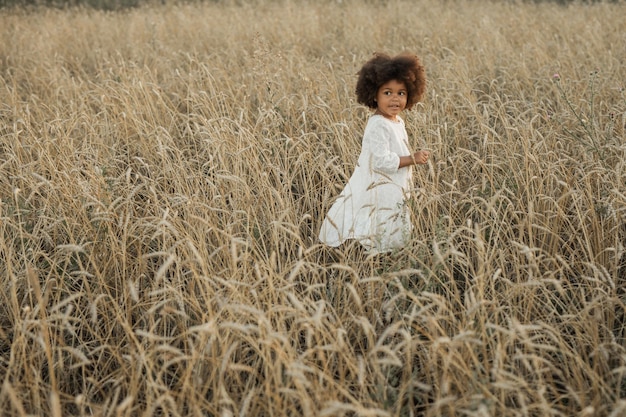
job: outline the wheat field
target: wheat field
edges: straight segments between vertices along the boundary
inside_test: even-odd
[[[626,18],[626,4],[420,0],[358,1],[256,0],[153,5],[117,12],[76,9],[0,9],[0,411],[7,416],[463,416],[626,416]],[[316,242],[321,220],[354,168],[369,111],[355,102],[356,72],[375,50],[396,54],[407,50],[418,53],[426,68],[428,83],[425,101],[404,115],[412,147],[432,150],[431,163],[417,170],[410,204],[415,233],[409,246],[386,257],[367,257],[352,244],[332,250]]]

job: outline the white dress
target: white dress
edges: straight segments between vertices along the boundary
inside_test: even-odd
[[[387,252],[405,246],[409,239],[412,227],[405,202],[412,185],[412,166],[398,168],[400,156],[410,155],[408,144],[408,138],[404,122],[399,116],[396,123],[380,115],[372,115],[369,119],[364,132],[361,152],[354,172],[343,190],[330,209],[321,227],[319,237],[320,241],[335,248],[348,239],[358,240],[369,253]]]

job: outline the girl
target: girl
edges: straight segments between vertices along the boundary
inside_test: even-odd
[[[408,144],[408,138],[403,119],[399,115],[403,110],[412,108],[423,96],[425,89],[425,71],[416,55],[406,53],[393,57],[379,53],[363,65],[359,72],[356,88],[357,101],[373,110],[374,114],[369,118],[363,135],[362,148],[356,167],[349,181],[329,211],[321,227],[319,239],[328,246],[336,247],[349,239],[357,240],[370,254],[387,252],[404,247],[409,240],[412,227],[405,202],[412,185],[412,165],[428,163],[429,152],[424,150],[411,153]]]

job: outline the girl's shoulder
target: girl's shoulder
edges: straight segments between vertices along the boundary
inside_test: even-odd
[[[390,120],[380,115],[372,115],[368,120],[363,134],[364,140],[367,138],[381,138],[402,137],[406,136],[406,130],[403,119],[400,119],[396,122]]]

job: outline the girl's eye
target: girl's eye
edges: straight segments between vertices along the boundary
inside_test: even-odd
[[[398,94],[402,96],[406,95],[406,92],[403,91]]]

